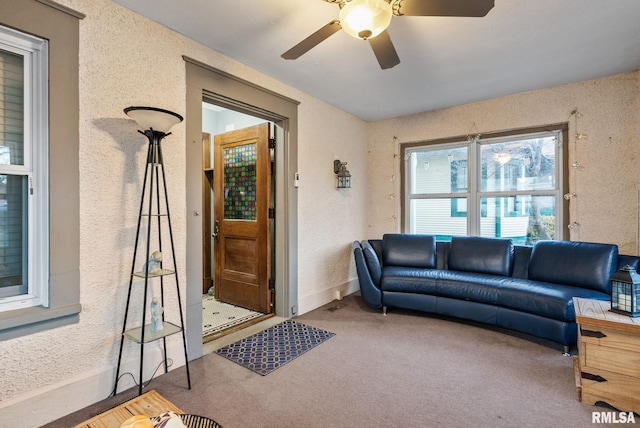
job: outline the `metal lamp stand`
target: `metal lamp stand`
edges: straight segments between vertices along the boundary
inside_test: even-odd
[[[145,131],[138,131],[147,137],[149,142],[142,194],[140,204],[126,308],[124,318],[114,389],[115,395],[119,379],[125,338],[140,344],[140,359],[138,392],[141,396],[143,387],[144,350],[145,344],[161,339],[163,343],[164,363],[165,373],[169,371],[166,344],[166,336],[181,333],[185,360],[188,389],[191,389],[191,384],[184,321],[177,268],[174,243],[167,192],[161,144],[162,139],[171,133],[159,131],[150,128]],[[160,314],[162,327],[152,328],[153,322],[145,324],[147,315],[148,301],[148,291],[154,281],[159,281],[161,307],[165,308],[165,280],[174,277],[180,321],[179,325],[165,321],[165,310]],[[162,229],[164,221],[168,228],[173,265],[173,269],[164,269],[163,261],[154,269],[150,269],[151,247],[152,225],[156,222],[158,251],[162,254]],[[144,289],[141,327],[127,327],[132,292],[135,278],[144,279]],[[145,264],[139,272],[135,268],[141,229],[146,226]],[[146,109],[145,113],[171,114],[182,120],[182,117],[174,113],[159,109],[144,107],[130,107],[124,112],[131,115],[128,110],[135,109]],[[164,199],[164,206],[161,202],[162,195]],[[160,187],[165,191],[161,195]],[[143,217],[147,223],[143,224]],[[145,213],[145,200],[147,208]],[[163,255],[162,260],[166,261]]]

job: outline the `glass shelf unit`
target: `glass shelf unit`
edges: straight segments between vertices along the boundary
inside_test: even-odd
[[[149,343],[162,338],[181,332],[182,328],[172,323],[164,321],[163,324],[163,329],[158,332],[152,332],[150,323],[144,326],[144,342],[142,340],[142,327],[133,328],[125,332],[125,336],[129,339],[138,343],[145,343]]]
[[[163,269],[159,269],[159,270],[152,274],[148,274],[148,276],[145,272],[139,271],[132,274],[136,277],[143,278],[147,278],[145,277],[151,278],[175,274],[174,270]]]

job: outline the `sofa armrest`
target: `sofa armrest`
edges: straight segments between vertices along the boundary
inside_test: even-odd
[[[625,267],[625,266],[629,266],[633,268],[637,271],[640,266],[640,257],[636,256],[620,254],[619,253],[617,263],[617,271]]]
[[[356,269],[362,297],[366,304],[374,308],[378,308],[382,307],[382,294],[379,287],[381,272],[381,268],[375,252],[371,246],[364,240],[362,244],[358,241],[354,241],[352,246],[356,265]],[[371,271],[369,265],[371,265]]]

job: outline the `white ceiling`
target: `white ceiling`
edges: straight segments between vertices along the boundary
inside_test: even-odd
[[[484,18],[426,17],[394,17],[388,30],[401,60],[393,69],[381,70],[368,43],[351,37],[340,31],[296,60],[283,60],[280,55],[324,25],[337,18],[339,6],[320,0],[113,0],[127,7],[238,61],[368,121],[373,121],[573,82],[640,69],[640,0],[495,0],[495,6]]]

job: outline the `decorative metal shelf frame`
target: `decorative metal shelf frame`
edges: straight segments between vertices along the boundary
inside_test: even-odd
[[[144,352],[145,344],[162,339],[163,345],[165,374],[168,370],[168,361],[166,343],[166,338],[171,335],[181,333],[184,352],[188,389],[191,389],[191,383],[183,314],[170,213],[161,144],[161,140],[169,134],[170,127],[183,120],[180,115],[166,110],[150,107],[128,107],[124,112],[136,120],[145,131],[138,131],[147,137],[149,141],[142,193],[140,204],[126,307],[123,324],[114,389],[116,393],[119,379],[125,338],[140,345],[139,381],[138,388],[141,396],[144,385]],[[152,281],[159,282],[161,308],[165,308],[165,280],[174,277],[180,324],[165,321],[165,310],[161,315],[163,329],[153,332],[150,324],[146,323],[149,289],[153,289]],[[140,241],[140,236],[143,225],[143,219],[146,219],[145,261],[149,260],[152,253],[151,248],[152,235],[154,231],[153,224],[157,223],[155,228],[158,251],[163,252],[162,230],[164,221],[169,234],[171,258],[173,263],[173,269],[165,269],[162,264],[166,258],[160,261],[160,269],[152,272],[148,267],[135,271]],[[128,326],[132,292],[135,285],[133,280],[136,279],[144,279],[143,293],[142,323],[137,327]],[[145,202],[147,202],[147,212],[145,213]],[[162,194],[160,188],[164,188]]]

